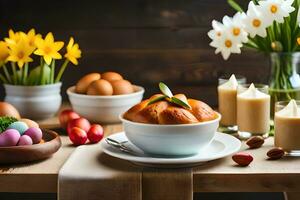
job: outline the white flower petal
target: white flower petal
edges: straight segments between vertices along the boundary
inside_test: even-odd
[[[223,57],[224,60],[227,60],[229,58],[230,54],[230,52],[228,51],[221,51],[221,53]]]

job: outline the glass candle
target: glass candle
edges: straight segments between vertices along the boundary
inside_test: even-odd
[[[276,147],[280,147],[284,149],[289,155],[294,156],[300,156],[300,101],[290,100],[292,101],[284,101],[276,102],[275,105],[275,115],[274,120],[275,136],[274,140],[275,144]]]
[[[248,138],[254,135],[261,135],[267,138],[270,127],[270,96],[268,93],[268,86],[263,84],[244,84],[238,86],[237,105],[237,117],[238,133],[241,138]]]
[[[220,124],[224,127],[228,128],[230,130],[237,131],[236,112],[236,102],[237,88],[238,84],[243,84],[246,82],[246,78],[244,76],[236,75],[238,76],[231,75],[231,77],[226,76],[222,76],[219,78],[218,95],[219,112],[221,113],[222,117]]]

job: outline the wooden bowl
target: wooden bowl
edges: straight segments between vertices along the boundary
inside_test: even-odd
[[[54,153],[58,151],[61,146],[61,140],[59,136],[56,132],[50,130],[42,129],[44,143],[34,144],[35,145],[18,146],[4,147],[0,147],[0,164],[13,164],[22,163],[44,159],[51,156]]]

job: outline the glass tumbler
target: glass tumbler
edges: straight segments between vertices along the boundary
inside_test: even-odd
[[[238,86],[237,103],[237,119],[238,133],[240,137],[246,139],[254,135],[260,135],[264,137],[268,137],[270,128],[270,96],[268,93],[268,85],[260,84],[254,84],[256,89],[254,92],[248,90],[251,84],[243,84]]]

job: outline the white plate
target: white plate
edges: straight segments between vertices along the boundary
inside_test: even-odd
[[[230,135],[222,133],[217,132],[214,139],[210,145],[195,155],[183,157],[162,157],[158,155],[150,155],[146,154],[136,146],[129,142],[126,136],[124,132],[120,132],[109,136],[110,138],[120,142],[124,141],[128,141],[124,144],[136,153],[131,154],[123,152],[116,148],[106,143],[104,138],[101,142],[101,145],[105,153],[111,156],[125,160],[133,162],[140,165],[153,166],[170,167],[183,167],[197,165],[201,164],[201,163],[225,157],[231,155],[239,150],[241,146],[241,142],[236,138]]]

